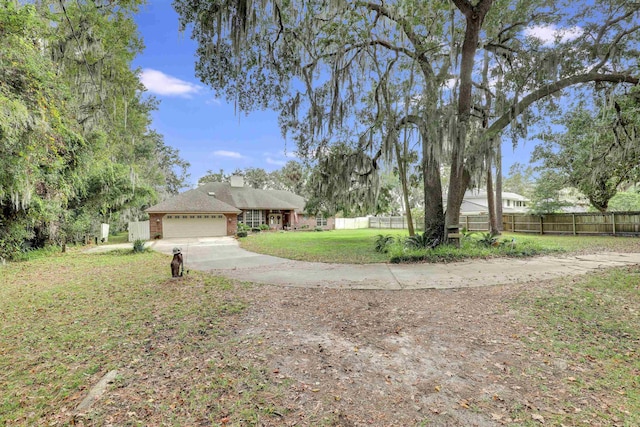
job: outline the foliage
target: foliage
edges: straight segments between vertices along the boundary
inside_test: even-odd
[[[481,246],[488,247],[494,247],[498,245],[499,243],[499,239],[496,234],[489,232],[485,233],[481,233],[480,237],[477,241]]]
[[[150,114],[157,104],[154,100],[143,98],[138,72],[130,64],[143,47],[131,15],[137,10],[138,0],[98,5],[92,3],[66,2],[62,8],[60,2],[3,2],[0,13],[0,114],[3,118],[0,122],[0,222],[4,228],[0,240],[0,252],[12,258],[19,246],[41,247],[47,244],[79,240],[94,232],[100,222],[124,221],[142,216],[142,210],[160,198],[176,193],[185,181],[188,164],[179,158],[178,151],[165,145],[161,136],[150,129]]]
[[[264,2],[249,8],[240,0],[227,2],[175,0],[182,28],[189,28],[198,46],[196,74],[220,95],[234,101],[241,111],[265,108],[279,109],[282,132],[294,138],[300,154],[320,168],[311,179],[318,212],[335,210],[336,206],[350,210],[372,207],[381,186],[377,177],[378,159],[405,158],[412,150],[392,156],[394,133],[409,128],[416,131],[424,189],[425,228],[440,227],[458,223],[464,190],[481,177],[506,128],[515,141],[527,134],[528,127],[539,118],[535,113],[555,113],[559,107],[555,97],[569,87],[586,96],[596,88],[613,95],[613,86],[638,83],[637,40],[640,4],[615,0],[597,0],[588,8],[575,8],[571,2],[466,0],[417,2],[303,2]],[[446,218],[443,210],[440,166],[450,166]],[[535,28],[557,29],[554,40],[544,40],[527,30]]]
[[[487,246],[482,240],[466,239],[461,241],[460,247],[449,245],[441,245],[434,248],[409,248],[398,245],[389,247],[389,262],[394,263],[419,262],[447,262],[462,261],[468,259],[504,257],[526,257],[564,252],[563,248],[553,245],[548,245],[531,238],[518,238],[518,244],[514,245],[510,238],[500,243],[497,239]]]
[[[640,211],[640,193],[633,191],[621,191],[611,198],[609,202],[609,211]]]
[[[562,193],[565,188],[565,182],[562,177],[552,171],[544,171],[536,181],[531,198],[529,211],[533,214],[540,214],[561,212],[564,207],[570,206],[570,203],[564,199]]]
[[[404,241],[404,245],[408,248],[412,249],[431,248],[437,246],[439,242],[430,235],[428,231],[421,233],[423,234],[418,233],[413,236],[407,237]]]
[[[391,235],[387,234],[387,235],[380,234],[376,236],[374,244],[374,250],[380,253],[384,253],[388,252],[389,246],[391,244],[395,241],[395,237]]]
[[[262,224],[259,226],[260,230],[265,231],[270,229],[269,225],[267,224]]]
[[[306,194],[306,188],[309,171],[308,167],[297,161],[289,160],[281,169],[268,172],[261,168],[257,168],[249,167],[242,170],[238,170],[234,171],[233,175],[241,175],[244,179],[244,185],[252,188],[278,190],[285,190],[304,197]],[[226,174],[222,168],[216,173],[209,169],[204,176],[198,178],[198,185],[210,182],[230,182],[231,174]]]
[[[531,198],[533,194],[533,190],[535,183],[533,166],[525,166],[522,164],[517,162],[512,164],[507,177],[503,179],[503,189],[504,191],[516,193],[528,198]]]
[[[145,251],[146,250],[145,245],[145,241],[141,239],[136,239],[133,243],[133,249],[132,249],[134,253],[140,253]]]
[[[533,154],[533,160],[542,162],[540,169],[554,172],[566,186],[574,187],[587,196],[593,207],[602,212],[607,212],[609,200],[615,195],[622,184],[634,183],[640,179],[640,154],[635,136],[640,132],[640,93],[637,89],[631,91],[629,96],[617,97],[613,100],[599,103],[597,111],[592,111],[582,102],[555,123],[565,126],[565,133],[547,133],[543,135],[543,143],[537,146]]]
[[[247,237],[248,233],[248,232],[243,230],[241,231],[239,230],[236,234],[236,236],[240,238]]]

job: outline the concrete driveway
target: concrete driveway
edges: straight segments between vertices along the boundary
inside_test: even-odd
[[[183,239],[164,239],[153,242],[151,247],[157,251],[171,255],[173,247],[180,247],[184,255],[186,270],[207,271],[234,279],[264,284],[298,287],[362,289],[384,289],[388,290],[474,287],[527,282],[589,273],[600,269],[635,264],[640,264],[640,253],[617,253],[609,252],[585,255],[536,257],[521,259],[509,259],[477,260],[445,264],[369,264],[363,265],[318,263],[295,261],[254,253],[241,249],[235,239],[230,237],[215,238]]]

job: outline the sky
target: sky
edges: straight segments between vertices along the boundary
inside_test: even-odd
[[[158,110],[152,114],[153,120],[152,127],[164,136],[166,144],[178,149],[182,158],[190,163],[190,186],[196,185],[198,179],[209,170],[217,172],[221,169],[228,173],[249,167],[260,168],[271,171],[281,168],[288,160],[295,159],[295,143],[286,140],[282,137],[277,119],[277,113],[273,111],[256,111],[248,115],[236,112],[232,103],[216,98],[213,92],[195,77],[196,45],[187,33],[178,32],[178,16],[171,6],[171,0],[150,0],[135,18],[146,48],[143,53],[136,58],[133,65],[142,69],[142,81],[149,93],[155,96],[160,102]],[[509,138],[504,138],[503,149],[503,172],[506,176],[511,165],[516,162],[528,164],[534,143],[521,141],[515,151]],[[555,33],[553,28],[532,28],[530,33],[551,40]]]
[[[278,126],[277,113],[273,111],[256,111],[247,115],[235,112],[233,104],[216,98],[212,90],[201,83],[195,75],[196,46],[187,33],[178,32],[178,16],[171,6],[171,0],[151,0],[135,18],[146,48],[134,61],[133,66],[142,69],[142,81],[148,92],[160,101],[158,110],[152,113],[152,127],[164,136],[166,144],[178,149],[182,158],[190,163],[190,184],[194,185],[209,169],[217,173],[221,168],[228,173],[249,167],[262,168],[268,171],[279,169],[289,160],[294,159],[295,146],[294,142],[285,143]]]

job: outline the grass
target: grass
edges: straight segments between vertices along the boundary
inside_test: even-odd
[[[374,245],[376,235],[383,233],[404,236],[408,233],[404,230],[393,230],[361,229],[359,230],[338,230],[318,232],[313,231],[305,232],[288,232],[278,233],[272,232],[252,234],[240,240],[242,248],[255,252],[296,260],[333,263],[350,263],[361,264],[386,262],[390,259],[386,254],[375,252]]]
[[[151,252],[134,254],[129,250],[97,254],[66,253],[0,267],[0,425],[74,424],[73,411],[90,388],[108,371],[117,369],[119,373],[114,394],[122,397],[100,405],[102,412],[91,413],[91,425],[107,425],[119,411],[118,402],[127,401],[131,413],[152,413],[155,418],[147,420],[148,425],[217,423],[230,412],[248,419],[267,416],[264,411],[285,411],[270,404],[278,389],[259,368],[238,360],[231,349],[221,344],[226,332],[219,328],[220,321],[243,312],[246,302],[228,292],[234,285],[225,279],[194,273],[180,280],[169,279],[169,257]],[[164,375],[170,375],[178,388],[168,389],[163,384]],[[241,389],[242,398],[225,400],[218,397],[230,394],[237,395]],[[162,405],[153,402],[170,402],[180,398],[181,405]],[[241,425],[244,421],[237,415],[230,425]],[[140,372],[145,372],[153,378],[142,381]]]
[[[360,229],[358,230],[335,230],[326,232],[289,232],[253,234],[240,240],[242,248],[255,252],[296,260],[333,263],[348,263],[361,264],[387,262],[432,262],[455,261],[473,258],[506,257],[517,257],[566,252],[574,253],[602,251],[625,251],[640,250],[640,239],[620,237],[548,236],[513,234],[506,233],[498,239],[515,240],[515,245],[503,244],[496,248],[473,244],[471,240],[464,241],[461,249],[443,245],[433,250],[409,250],[398,244],[390,246],[388,253],[375,252],[375,241],[377,235],[407,236],[406,230]],[[481,235],[475,235],[470,239],[478,240]]]
[[[519,301],[519,310],[523,312],[524,321],[536,335],[536,340],[524,339],[528,346],[538,353],[569,361],[569,368],[563,373],[565,386],[569,393],[564,414],[549,414],[545,417],[550,425],[614,425],[635,426],[640,425],[640,267],[627,267],[569,281],[551,289],[533,291]],[[583,403],[582,395],[588,392],[602,398],[600,405],[588,407]],[[537,384],[543,392],[545,387],[544,381]]]

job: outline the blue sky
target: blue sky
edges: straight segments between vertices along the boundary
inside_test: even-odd
[[[135,19],[147,49],[134,61],[134,66],[142,68],[142,80],[149,92],[161,100],[158,111],[153,113],[153,128],[163,135],[167,144],[180,150],[181,157],[190,162],[190,182],[192,186],[207,170],[231,172],[238,168],[255,167],[270,171],[281,168],[288,160],[295,159],[295,145],[292,141],[286,142],[282,136],[277,121],[277,113],[273,111],[257,111],[246,115],[235,112],[233,104],[216,98],[212,91],[195,77],[195,44],[188,33],[179,33],[178,28],[178,17],[171,5],[171,0],[150,0]],[[506,176],[513,162],[528,163],[534,142],[522,143],[514,150],[510,138],[504,138],[503,151],[503,171]],[[541,37],[553,37],[553,28],[531,29]]]
[[[288,160],[294,159],[295,145],[291,142],[285,144],[277,122],[277,114],[272,111],[256,111],[247,116],[235,113],[233,105],[216,98],[212,91],[201,83],[195,76],[196,46],[187,33],[178,32],[178,17],[169,0],[150,1],[135,18],[146,47],[144,51],[134,62],[134,66],[143,69],[142,79],[149,92],[161,101],[158,110],[153,113],[153,128],[164,135],[165,143],[180,150],[181,157],[191,163],[190,180],[193,185],[207,170],[231,172],[238,168],[257,167],[270,171],[281,168]]]

